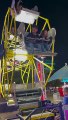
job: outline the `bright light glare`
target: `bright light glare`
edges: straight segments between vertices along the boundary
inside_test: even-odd
[[[20,49],[16,49],[15,52],[15,60],[21,61],[25,62],[27,59],[27,54],[28,54],[26,50],[24,49],[25,50]]]
[[[9,38],[9,40],[12,40],[14,37],[15,36],[11,34]]]
[[[15,20],[21,22],[32,24],[33,24],[36,19],[38,18],[39,14],[30,12],[29,11],[21,10],[20,14],[18,14],[15,16]]]

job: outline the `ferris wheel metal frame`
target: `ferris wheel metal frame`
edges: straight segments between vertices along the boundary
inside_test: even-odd
[[[49,69],[49,73],[47,79],[45,81],[44,86],[45,88],[47,84],[51,74],[54,68],[54,46],[55,42],[52,38],[52,48],[51,53],[50,55],[45,53],[43,54],[20,54],[20,56],[27,57],[27,62],[24,62],[22,61],[17,64],[15,64],[15,56],[16,54],[14,53],[14,49],[16,49],[17,45],[16,47],[16,42],[20,42],[15,40],[17,40],[16,37],[16,26],[15,15],[14,11],[10,8],[9,7],[5,17],[3,29],[2,34],[2,39],[1,44],[3,41],[4,45],[4,54],[1,60],[1,92],[3,96],[5,96],[6,86],[5,86],[7,83],[8,87],[8,94],[11,90],[11,88],[13,81],[14,71],[19,70],[21,74],[22,81],[23,85],[25,82],[28,87],[30,72],[32,75],[30,76],[32,76],[31,80],[32,79],[31,83],[32,81],[32,89],[34,85],[34,69],[36,73],[39,81],[40,83],[40,78],[38,72],[37,67],[35,63],[36,60],[38,62]],[[49,20],[48,19],[41,16],[39,16],[39,17],[36,21],[36,25],[38,25],[38,19],[40,19],[44,21],[43,28],[42,26],[41,33],[46,27],[47,24],[49,29],[51,28],[49,22]],[[51,65],[47,65],[49,64],[43,62],[42,60],[38,59],[38,57],[47,57],[50,56],[51,58]],[[13,23],[15,33],[13,38],[10,43],[9,39],[8,41],[9,35],[12,35],[11,31],[12,25]],[[29,23],[26,29],[26,33],[29,29],[31,33],[31,26]],[[24,75],[27,74],[26,76],[27,76],[26,80],[24,80]],[[12,11],[12,15],[11,17],[11,13]],[[14,47],[11,49],[9,48]],[[21,50],[21,47],[20,48]]]

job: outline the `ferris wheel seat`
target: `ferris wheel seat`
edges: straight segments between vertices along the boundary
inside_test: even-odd
[[[28,53],[28,54],[41,55],[46,56],[50,56],[54,55],[54,56],[58,53],[52,53],[52,52],[51,48],[50,50],[48,50],[42,45],[44,44],[39,43],[37,44],[36,42],[36,44],[28,42],[26,44],[25,42],[26,49]]]
[[[16,21],[21,22],[32,24],[33,24],[35,20],[39,17],[39,12],[38,12],[24,8],[23,7],[19,14],[16,14],[15,19]]]

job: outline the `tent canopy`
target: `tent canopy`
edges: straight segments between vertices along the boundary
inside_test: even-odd
[[[67,63],[64,64],[66,65],[57,71],[50,77],[49,82],[54,81],[52,80],[62,79],[60,80],[64,79],[68,79],[68,67]]]

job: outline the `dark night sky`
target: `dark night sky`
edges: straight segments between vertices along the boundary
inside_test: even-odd
[[[38,6],[40,14],[42,15],[40,16],[43,16],[49,19],[51,26],[51,27],[55,27],[57,32],[56,38],[55,49],[55,51],[59,54],[55,57],[55,61],[56,65],[55,68],[56,70],[64,66],[65,63],[68,62],[68,52],[67,54],[68,50],[68,6],[66,0],[46,0],[48,1],[44,0],[22,0],[23,2],[23,7],[29,8],[30,9],[34,7],[36,5]],[[1,37],[1,33],[3,25],[4,18],[7,10],[8,8],[9,6],[10,8],[11,2],[13,0],[0,0],[0,39]]]

